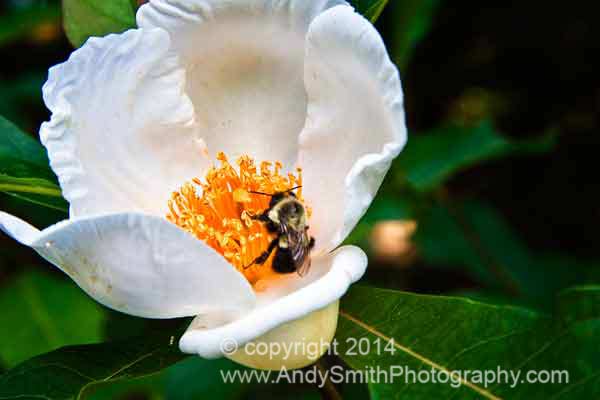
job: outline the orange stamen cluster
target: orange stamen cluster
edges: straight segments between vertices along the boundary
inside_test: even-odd
[[[263,222],[252,219],[251,216],[260,214],[269,207],[271,197],[250,192],[274,193],[286,191],[302,184],[301,170],[297,168],[297,175],[290,173],[285,175],[281,173],[283,167],[281,163],[262,162],[257,169],[253,159],[247,156],[240,157],[237,161],[239,172],[230,164],[223,153],[219,153],[217,158],[222,165],[211,167],[207,173],[204,182],[197,178],[183,185],[179,191],[173,193],[169,205],[168,220],[194,235],[220,253],[252,283],[273,273],[271,267],[273,255],[262,265],[252,265],[253,261],[266,250],[273,237],[266,229]],[[294,192],[302,202],[302,187]]]

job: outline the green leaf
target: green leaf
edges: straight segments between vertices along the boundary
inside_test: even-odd
[[[284,379],[276,383],[272,383],[276,378],[276,371],[271,375],[269,380],[261,381],[256,377],[247,382],[243,382],[239,379],[225,383],[223,376],[239,371],[241,373],[251,373],[251,369],[224,358],[216,360],[207,360],[196,357],[191,357],[172,366],[162,374],[165,385],[165,397],[170,400],[193,400],[207,398],[219,400],[256,399],[319,399],[320,397],[316,388],[312,385],[288,382]]]
[[[56,179],[48,166],[48,159],[45,151],[41,145],[35,140],[23,132],[13,124],[4,118],[0,116],[0,136],[2,139],[0,142],[0,158],[3,162],[0,165],[0,173],[20,178],[31,177],[35,177],[51,181]]]
[[[484,161],[512,155],[538,153],[550,151],[556,145],[556,136],[553,132],[534,139],[518,141],[510,140],[504,137],[495,130],[491,122],[485,121],[473,128],[454,126],[435,130],[431,132],[419,135],[413,135],[409,141],[406,148],[399,157],[394,173],[399,173],[415,189],[422,192],[432,190],[438,187],[454,174]]]
[[[350,0],[351,5],[361,14],[374,23],[379,17],[383,11],[389,0]]]
[[[459,298],[420,295],[358,286],[352,289],[342,302],[337,336],[339,356],[352,368],[363,371],[372,368],[389,371],[393,367],[402,368],[406,375],[396,378],[392,383],[374,382],[369,385],[375,398],[399,398],[414,399],[427,398],[494,399],[505,398],[516,399],[549,398],[557,399],[596,398],[600,395],[600,349],[597,338],[600,333],[600,313],[589,313],[586,319],[566,323],[564,318],[550,318],[525,309],[508,306],[494,306]],[[511,381],[486,383],[475,375],[474,371],[497,371],[497,370],[521,372],[520,380],[513,386]],[[449,383],[411,383],[407,370],[416,371],[436,371],[441,374],[451,374]],[[561,376],[562,383],[531,383],[524,381],[527,371],[568,371]],[[361,351],[351,347],[354,340],[366,342]],[[597,300],[597,289],[589,289],[593,292],[588,302]],[[392,352],[386,346],[393,339]],[[469,376],[462,371],[472,371]]]
[[[0,359],[5,366],[12,367],[17,363],[36,355],[70,344],[97,342],[101,340],[102,325],[104,320],[102,308],[71,282],[33,271],[29,271],[22,274],[0,290],[0,326],[10,331],[10,336],[6,336],[0,343]]]
[[[88,390],[85,397],[90,400],[121,399],[127,399],[134,396],[152,399],[185,400],[192,400],[208,398],[216,400],[259,399],[319,399],[318,390],[312,385],[293,385],[284,380],[278,383],[272,383],[260,382],[255,378],[248,382],[243,382],[239,379],[225,383],[223,378],[224,374],[232,374],[234,370],[249,374],[251,370],[225,358],[213,360],[208,360],[193,356],[187,358],[152,376],[94,386],[93,391]],[[275,379],[275,371],[271,379]]]
[[[251,387],[247,384],[239,381],[224,383],[221,373],[247,369],[225,358],[217,360],[205,360],[198,357],[191,357],[173,366],[166,371],[164,375],[165,385],[165,394],[168,399],[198,399],[203,398],[209,395],[214,399],[231,400],[244,398]]]
[[[61,195],[61,190],[57,183],[56,178],[49,166],[49,162],[45,150],[38,142],[24,133],[13,124],[0,116],[0,191],[7,193],[32,202],[52,208],[65,211],[69,208]]]
[[[583,321],[595,318],[600,315],[600,285],[587,285],[566,289],[559,294],[559,299],[557,307],[560,315],[567,323],[572,323],[578,321]]]
[[[101,1],[93,0],[63,0],[63,9],[64,27],[68,38],[75,47],[80,47],[90,36],[102,36],[112,33],[120,33],[136,26],[135,21],[135,10],[131,0],[105,0]]]
[[[142,337],[134,338],[119,342],[64,347],[60,349],[28,360],[0,376],[0,398],[5,399],[45,399],[49,400],[78,399],[86,397],[86,392],[93,389],[98,385],[103,385],[118,381],[142,377],[157,373],[185,357],[177,348],[177,336],[161,332],[155,333],[149,332]]]
[[[139,398],[149,400],[164,400],[164,372],[159,373],[137,378],[128,380],[124,379],[116,381],[111,381],[107,383],[95,385],[84,393],[86,400],[103,400],[126,399],[137,399]]]

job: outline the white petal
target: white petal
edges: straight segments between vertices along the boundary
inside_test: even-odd
[[[171,318],[207,313],[230,317],[253,307],[256,299],[251,287],[243,276],[222,257],[199,240],[162,218],[141,214],[114,214],[63,221],[42,231],[36,229],[16,217],[0,212],[0,229],[22,243],[33,248],[43,257],[69,275],[82,289],[99,302],[116,310],[141,317],[156,318]]]
[[[326,11],[315,19],[310,27],[307,40],[305,72],[305,83],[309,98],[308,113],[306,126],[300,137],[299,163],[304,169],[304,184],[303,193],[308,203],[313,206],[313,215],[311,219],[311,231],[316,239],[317,251],[327,251],[339,245],[353,228],[370,204],[394,158],[399,154],[406,141],[406,130],[403,103],[403,95],[398,72],[390,60],[381,37],[368,21],[353,11],[351,7],[339,6]]]
[[[43,89],[45,103],[52,112],[51,121],[43,124],[40,133],[42,141],[47,147],[52,167],[58,176],[64,195],[71,205],[71,216],[127,211],[140,211],[163,214],[171,190],[178,188],[185,180],[202,174],[207,164],[206,150],[199,137],[192,104],[184,93],[185,75],[176,56],[169,54],[170,42],[168,34],[161,29],[145,30],[137,29],[122,34],[90,39],[65,62],[50,69],[48,80]]]
[[[137,20],[140,27],[160,27],[169,31],[175,51],[180,55],[187,72],[187,91],[194,104],[198,119],[203,125],[203,135],[212,156],[222,150],[235,159],[242,154],[248,154],[260,160],[280,160],[286,165],[292,165],[296,159],[298,135],[304,125],[306,113],[306,95],[303,82],[303,65],[306,31],[314,17],[332,6],[345,3],[341,0],[152,0],[138,11]]]
[[[350,285],[362,276],[367,265],[367,258],[363,251],[353,246],[344,246],[332,253],[313,260],[313,266],[316,270],[327,271],[322,277],[304,287],[289,293],[280,292],[281,297],[276,299],[271,298],[272,294],[268,289],[269,299],[259,299],[259,305],[243,317],[232,322],[215,327],[208,326],[196,320],[203,320],[202,316],[197,317],[180,340],[180,347],[183,352],[190,353],[196,353],[205,358],[213,358],[222,356],[221,343],[234,341],[240,346],[262,335],[283,324],[300,318],[314,311],[325,307],[341,297],[347,290]]]

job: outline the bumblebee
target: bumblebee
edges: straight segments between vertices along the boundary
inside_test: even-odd
[[[259,192],[249,192],[256,194],[271,196],[269,207],[260,214],[251,216],[250,218],[263,222],[268,231],[276,236],[270,243],[267,249],[252,262],[247,268],[253,265],[262,265],[268,260],[272,252],[275,251],[272,267],[276,272],[285,274],[295,272],[302,277],[308,272],[311,262],[309,254],[315,243],[315,239],[309,236],[306,211],[304,206],[292,191],[299,187],[295,187],[287,191],[270,194]]]

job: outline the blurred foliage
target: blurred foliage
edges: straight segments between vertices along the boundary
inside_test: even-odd
[[[402,1],[392,1],[389,7],[389,14],[393,15],[394,23],[390,30],[388,46],[393,59],[403,73],[409,62],[417,44],[425,37],[431,27],[432,21],[436,11],[443,2],[440,0],[404,0]]]
[[[55,4],[50,4],[42,1],[39,5],[27,7],[17,8],[14,11],[0,16],[0,46],[14,42],[25,37],[34,38],[44,36],[52,26],[58,22],[61,14],[59,5]]]
[[[600,281],[600,272],[587,265],[580,265],[574,258],[566,256],[562,259],[549,253],[537,254],[529,249],[493,207],[480,202],[468,201],[458,204],[452,204],[445,201],[431,208],[429,215],[424,217],[420,231],[415,239],[419,244],[424,261],[432,265],[451,266],[464,269],[475,281],[484,282],[490,287],[546,308],[551,306],[554,294],[562,288],[580,283]]]
[[[102,340],[101,329],[104,317],[102,307],[71,283],[37,271],[27,270],[0,289],[0,326],[10,328],[10,340],[0,340],[0,361],[9,368],[21,361],[44,352],[67,345],[98,342]]]
[[[23,115],[23,110],[28,104],[33,103],[38,104],[42,102],[42,95],[41,88],[46,78],[46,71],[41,72],[27,72],[20,75],[15,79],[7,80],[0,80],[0,93],[2,93],[2,97],[0,97],[0,114],[19,125],[19,123],[27,123],[28,116]]]
[[[553,132],[538,138],[518,141],[506,139],[496,131],[490,121],[482,121],[475,127],[446,126],[417,136],[409,142],[395,166],[395,176],[404,176],[408,184],[418,191],[434,190],[440,187],[444,181],[463,169],[472,167],[483,161],[504,157],[511,155],[544,152],[552,150],[556,143],[556,136]]]
[[[510,3],[496,2],[481,4],[435,0],[351,0],[359,12],[374,21],[402,73],[409,134],[408,146],[394,163],[374,203],[347,240],[369,251],[370,266],[363,282],[384,288],[355,287],[343,301],[338,336],[342,344],[347,337],[393,337],[403,350],[391,358],[365,357],[326,358],[353,369],[392,363],[424,368],[429,365],[412,352],[444,368],[469,369],[501,366],[533,369],[568,368],[575,384],[564,386],[497,386],[485,389],[504,398],[598,398],[598,320],[600,256],[597,245],[600,216],[600,190],[596,176],[600,94],[597,70],[600,30],[593,17],[600,11],[597,4]],[[222,385],[219,371],[243,368],[227,360],[182,359],[170,340],[187,321],[148,321],[122,315],[100,307],[58,273],[41,273],[39,268],[53,268],[26,249],[0,234],[1,369],[10,370],[0,378],[0,397],[19,395],[26,386],[49,398],[72,398],[84,390],[86,399],[187,399],[320,398],[318,390],[307,385],[269,384]],[[42,121],[49,119],[40,94],[48,67],[62,61],[89,37],[135,27],[134,9],[137,2],[129,0],[5,0],[0,7],[0,115],[0,156],[0,208],[44,227],[65,218],[67,207],[36,134]],[[478,397],[474,389],[423,385],[339,386],[344,398],[388,398],[399,393],[405,398]],[[415,221],[416,232],[404,235],[393,260],[376,253],[374,226],[387,221]],[[115,343],[61,347],[109,340]],[[124,367],[140,356],[144,362]],[[406,293],[399,290],[433,294],[426,296]],[[458,297],[436,296],[450,293]]]
[[[377,20],[383,11],[385,7],[389,0],[351,0],[350,2],[355,8],[359,12],[367,18],[373,22]]]

